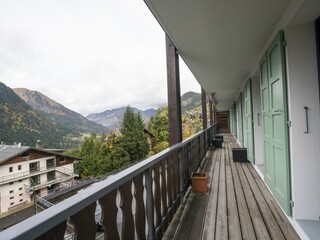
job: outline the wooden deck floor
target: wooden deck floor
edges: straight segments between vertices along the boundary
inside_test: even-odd
[[[208,193],[190,193],[187,198],[187,205],[174,239],[188,239],[192,240],[199,239],[217,240],[228,239],[274,239],[278,240],[285,239],[291,240],[300,239],[273,197],[251,163],[234,163],[232,157],[232,147],[239,147],[231,134],[224,134],[224,144],[223,148],[208,152],[207,158],[204,170],[208,172]]]

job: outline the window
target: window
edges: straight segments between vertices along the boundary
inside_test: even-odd
[[[52,172],[48,172],[47,175],[47,179],[48,181],[56,179],[55,178],[55,173],[53,170]]]
[[[40,175],[36,175],[31,177],[32,181],[31,179],[32,182],[32,185],[36,185],[40,184]]]
[[[13,185],[15,183],[13,182],[9,182],[9,185]]]
[[[50,158],[52,159],[47,159],[46,161],[47,169],[54,168],[55,167],[54,158]]]
[[[35,162],[29,163],[30,173],[37,171],[41,170],[40,169],[39,165],[40,167],[40,162],[38,161],[39,162]]]
[[[10,206],[14,205],[14,202],[12,202],[11,201]]]
[[[18,200],[21,202],[24,200],[22,199]]]
[[[11,198],[10,196],[10,200],[14,199],[13,195]]]
[[[19,195],[20,197],[23,196],[23,193],[20,193]]]
[[[18,165],[18,170],[21,170],[22,168],[22,166],[20,165]]]
[[[8,192],[11,194],[14,193],[14,190],[12,190]]]
[[[22,179],[20,179],[19,182],[22,182]]]
[[[13,172],[13,167],[9,167],[9,172]]]
[[[21,156],[22,157],[28,157],[29,155],[29,151],[26,151],[22,153]]]
[[[19,191],[22,191],[23,188],[21,187],[20,186]]]

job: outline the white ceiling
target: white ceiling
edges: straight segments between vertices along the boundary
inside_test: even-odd
[[[243,84],[250,76],[257,64],[270,37],[274,32],[284,14],[293,2],[299,2],[295,5],[301,4],[301,0],[202,0],[144,0],[158,21],[175,45],[180,55],[189,67],[200,84],[204,88],[207,93],[216,93],[219,110],[228,110],[233,103]]]

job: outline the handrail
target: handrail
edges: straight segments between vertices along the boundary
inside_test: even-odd
[[[58,171],[62,173],[70,175],[74,175],[74,174],[71,169],[60,166],[57,166],[53,165],[51,166],[47,166],[39,167],[38,170],[32,170],[34,171],[29,170],[4,176],[2,177],[0,177],[0,185],[3,184],[20,179],[37,175],[47,172],[54,171]]]
[[[21,178],[24,178],[30,176],[37,175],[37,174],[49,171],[51,171],[55,170],[56,166],[54,165],[52,166],[47,166],[39,167],[35,170],[32,169],[21,172],[16,173],[7,175],[0,177],[0,184],[4,184],[8,182],[17,180]]]
[[[64,235],[67,218],[71,218],[74,225],[79,225],[77,234],[85,239],[94,239],[95,233],[94,209],[98,200],[106,217],[102,221],[108,234],[115,236],[119,236],[115,221],[117,217],[116,202],[117,192],[120,192],[122,213],[126,221],[122,223],[122,238],[133,233],[145,235],[146,231],[145,227],[145,223],[147,223],[149,234],[143,238],[152,239],[156,236],[159,237],[166,230],[167,225],[178,206],[182,203],[183,195],[190,184],[190,178],[191,172],[195,164],[198,168],[203,157],[205,157],[206,151],[216,131],[216,126],[214,125],[181,142],[174,145],[153,156],[134,165],[113,176],[95,184],[94,185],[34,216],[0,233],[0,239],[34,239],[47,234],[56,234]],[[136,212],[133,214],[131,205],[133,196],[136,200]],[[140,213],[145,218],[144,222],[141,218],[138,222],[133,219],[133,215],[137,217]],[[136,193],[132,196],[131,189],[134,184]],[[147,194],[146,200],[143,200],[143,194]],[[84,230],[81,226],[85,226]],[[146,216],[148,212],[149,217]]]
[[[24,184],[25,189],[28,191],[30,191],[32,189],[33,191],[42,188],[47,185],[54,184],[58,182],[64,181],[68,179],[72,178],[76,175],[72,174],[71,175],[61,176],[55,176],[49,179],[41,181],[41,182],[34,183],[33,185],[31,184]]]

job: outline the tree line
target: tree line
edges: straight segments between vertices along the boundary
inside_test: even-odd
[[[120,130],[113,132],[107,136],[104,133],[100,138],[93,134],[85,139],[80,148],[71,150],[67,154],[83,158],[74,166],[82,179],[91,176],[98,177],[131,164],[135,163],[146,158],[148,155],[152,155],[161,151],[169,147],[168,138],[169,140],[169,131],[168,110],[167,106],[160,107],[155,114],[150,120],[146,126],[153,135],[151,145],[149,145],[146,134],[144,132],[145,126],[140,113],[135,113],[132,108],[128,106],[125,111],[123,117]],[[184,140],[202,129],[199,117],[194,117],[198,114],[188,113],[183,114],[182,119],[183,125],[182,127],[183,135]]]

